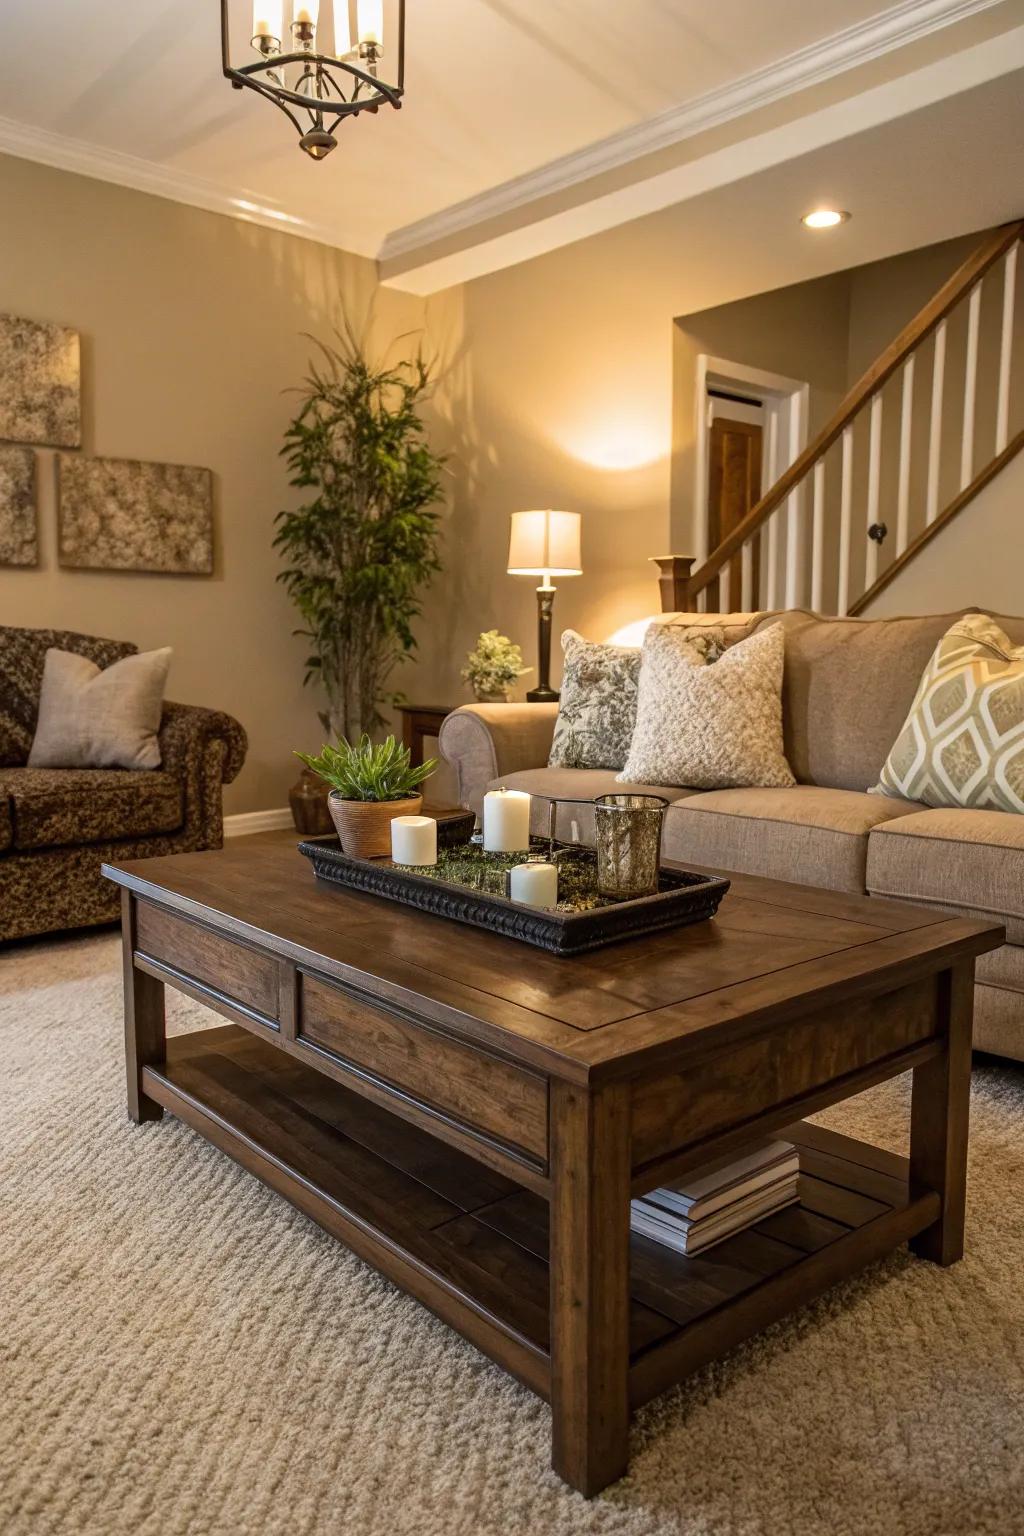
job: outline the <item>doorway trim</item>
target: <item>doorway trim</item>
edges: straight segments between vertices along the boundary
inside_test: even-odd
[[[698,355],[696,364],[695,417],[695,480],[694,484],[696,564],[701,566],[708,557],[709,426],[707,404],[708,388],[744,393],[760,400],[765,410],[765,451],[767,460],[772,438],[776,444],[776,463],[766,462],[762,480],[762,495],[766,494],[778,477],[802,452],[808,441],[809,384],[805,381],[703,353]],[[800,510],[791,497],[790,523],[799,518]]]

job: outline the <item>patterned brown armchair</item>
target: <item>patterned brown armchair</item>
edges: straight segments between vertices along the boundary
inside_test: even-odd
[[[51,647],[74,651],[105,667],[137,650],[132,644],[53,630],[0,629],[0,941],[111,921],[119,914],[119,892],[99,874],[102,862],[221,847],[223,838],[222,785],[234,779],[244,762],[247,744],[243,728],[226,713],[166,702],[160,732],[161,768],[149,771],[109,769],[39,769],[26,766],[35,727],[46,650]]]

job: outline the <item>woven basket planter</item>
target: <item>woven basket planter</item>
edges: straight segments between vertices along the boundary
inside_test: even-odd
[[[391,822],[395,817],[422,814],[423,797],[419,793],[399,800],[375,802],[343,799],[336,791],[331,791],[328,801],[328,807],[344,852],[352,857],[363,858],[388,857],[391,852]]]

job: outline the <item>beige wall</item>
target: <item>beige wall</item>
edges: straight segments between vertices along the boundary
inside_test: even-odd
[[[283,391],[301,381],[310,349],[304,331],[329,337],[344,307],[361,316],[376,288],[374,264],[304,240],[16,159],[0,158],[0,204],[6,212],[0,247],[0,312],[74,325],[82,334],[85,452],[209,466],[215,472],[216,574],[212,579],[66,571],[57,568],[52,465],[41,451],[41,568],[34,570],[0,569],[0,623],[64,627],[129,639],[146,648],[169,644],[175,649],[168,693],[176,699],[227,709],[243,723],[251,739],[243,775],[225,792],[228,813],[281,806],[297,773],[291,750],[319,745],[316,696],[302,687],[304,643],[292,636],[296,617],[275,578],[280,562],[270,547],[274,514],[292,498],[277,451],[294,403]],[[421,301],[381,291],[376,308],[380,334],[394,335],[420,323]]]

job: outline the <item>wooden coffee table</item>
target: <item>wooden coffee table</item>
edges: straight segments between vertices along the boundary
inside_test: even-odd
[[[129,1114],[138,1122],[172,1111],[552,1403],[554,1469],[589,1496],[625,1472],[630,1411],[709,1359],[906,1240],[924,1258],[948,1265],[962,1254],[974,957],[1001,942],[1002,929],[900,904],[739,876],[715,920],[567,960],[363,895],[318,885],[287,835],[240,840],[221,852],[160,857],[105,869],[122,888]],[[769,1132],[786,1134],[801,1148],[801,1202],[691,1260],[629,1232],[629,1197]],[[910,1068],[914,1071],[908,1159],[795,1121]],[[164,984],[206,1003],[230,1025],[166,1039]]]

